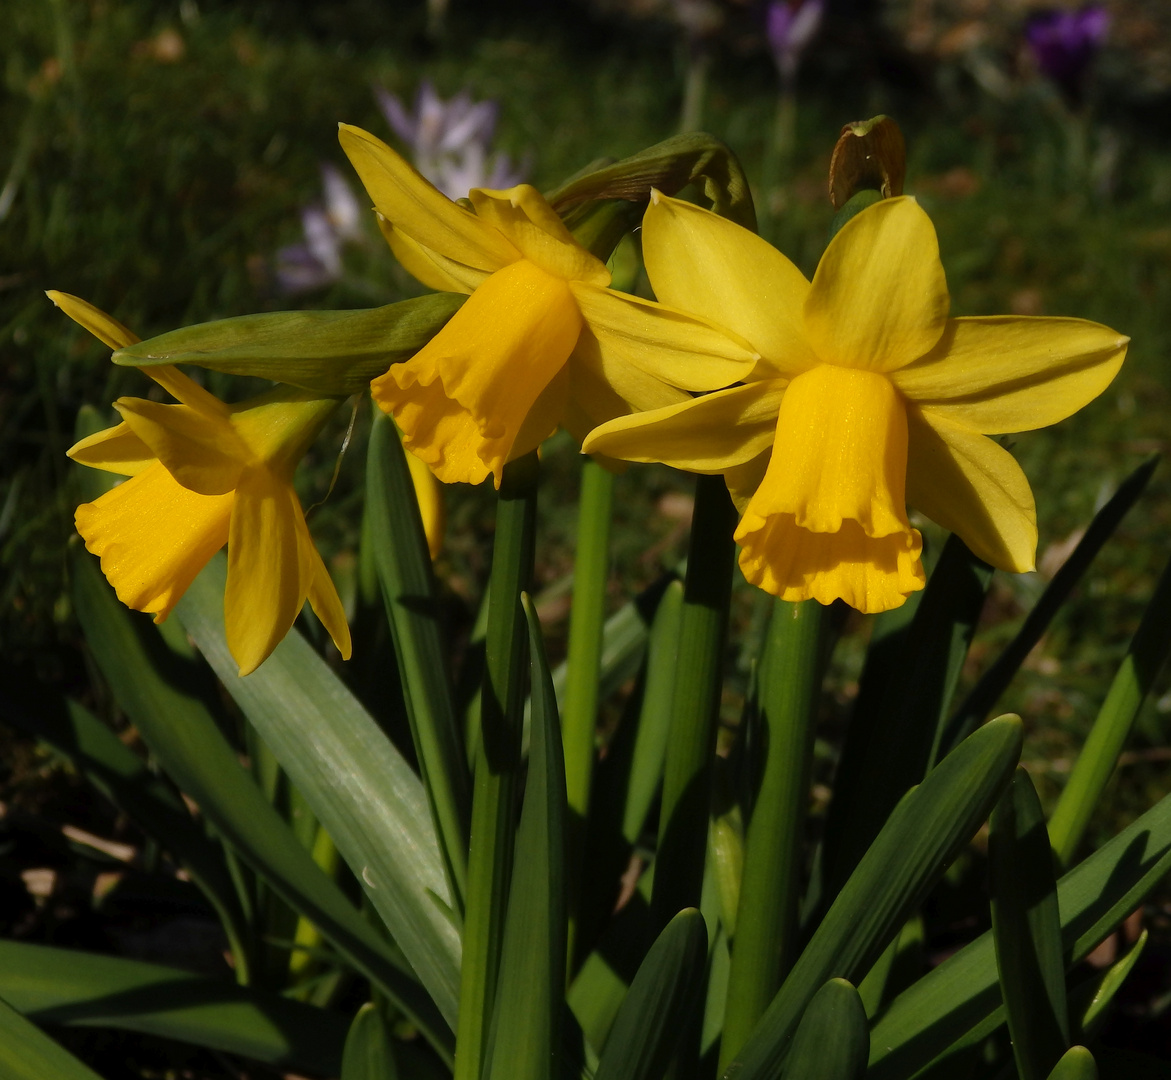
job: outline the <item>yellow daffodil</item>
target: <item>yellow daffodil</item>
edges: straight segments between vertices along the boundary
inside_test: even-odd
[[[227,644],[243,676],[254,670],[284,637],[307,599],[346,659],[352,651],[349,630],[337,591],[311,538],[292,480],[296,464],[339,402],[284,387],[233,406],[219,400],[172,366],[147,368],[147,373],[180,403],[170,405],[127,396],[114,403],[124,422],[77,442],[67,453],[79,463],[130,477],[94,501],[77,507],[75,525],[123,604],[164,620],[207,561],[227,543],[228,573],[224,604]],[[114,319],[77,298],[52,291],[49,298],[111,348],[128,347],[139,339]]]
[[[747,579],[787,601],[841,599],[865,613],[895,608],[924,583],[920,534],[907,522],[906,502],[961,537],[975,554],[998,568],[1019,572],[1033,568],[1037,539],[1033,497],[1024,474],[1008,452],[987,436],[1045,427],[1073,413],[1103,391],[1123,363],[1128,339],[1105,326],[1079,319],[1018,317],[948,318],[949,297],[934,229],[927,215],[911,197],[883,200],[852,218],[832,239],[810,283],[789,260],[753,233],[699,208],[655,194],[644,221],[643,251],[655,294],[672,305],[727,324],[761,354],[762,360],[742,384],[649,413],[616,418],[588,436],[583,449],[634,461],[663,461],[698,473],[723,473],[743,515],[736,534]]]
[[[492,474],[498,487],[504,464],[532,450],[562,424],[579,439],[600,422],[636,409],[651,409],[687,401],[686,391],[712,390],[745,377],[755,358],[752,352],[705,321],[607,288],[611,278],[604,264],[579,244],[536,188],[523,184],[504,191],[471,190],[471,210],[449,200],[380,140],[358,128],[341,125],[340,141],[376,205],[385,237],[402,265],[427,287],[472,294],[448,324],[419,353],[372,382],[373,397],[399,424],[407,448],[428,464],[443,482],[478,482]]]

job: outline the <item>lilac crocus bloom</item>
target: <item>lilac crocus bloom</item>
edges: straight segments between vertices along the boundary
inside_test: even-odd
[[[390,127],[409,148],[416,168],[451,199],[464,198],[473,187],[496,189],[510,187],[524,180],[525,166],[514,166],[506,155],[489,153],[498,116],[498,104],[493,101],[475,102],[465,90],[445,102],[426,79],[418,90],[413,110],[408,110],[399,98],[380,87],[375,88],[376,99]]]
[[[794,82],[801,57],[819,29],[824,13],[824,0],[770,0],[766,12],[766,34],[772,56],[785,86],[791,86]]]
[[[1084,77],[1093,58],[1105,40],[1110,24],[1110,15],[1101,5],[1091,4],[1076,10],[1056,10],[1040,12],[1029,18],[1025,28],[1025,37],[1039,68],[1072,99],[1077,100],[1080,96]]]
[[[348,183],[337,168],[325,162],[321,167],[323,186],[323,201],[305,206],[301,212],[304,242],[280,249],[276,254],[275,274],[278,287],[283,294],[292,295],[322,288],[339,279],[342,273],[342,249],[345,244],[359,240],[362,234],[361,223],[362,209]]]

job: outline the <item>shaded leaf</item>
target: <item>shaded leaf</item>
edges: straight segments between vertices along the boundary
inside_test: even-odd
[[[861,1080],[865,1073],[869,1049],[868,1021],[860,996],[854,987],[844,979],[829,980],[814,996],[799,1023],[782,1075],[798,1080]]]
[[[558,711],[543,646],[539,621],[527,594],[522,599],[527,620],[532,673],[532,721],[528,776],[516,839],[512,878],[500,963],[487,1076],[494,1080],[552,1080],[559,1075],[567,941],[565,870],[566,799],[564,765]]]
[[[7,1080],[100,1080],[99,1076],[0,998],[0,1074]]]
[[[992,926],[1001,992],[1005,1004],[1016,1064],[1021,1080],[1043,1080],[1070,1044],[1059,910],[1050,848],[1042,809],[1028,774],[1019,768],[992,815],[989,842]]]
[[[270,993],[241,987],[232,983],[161,965],[39,945],[0,940],[0,996],[22,1015],[37,1021],[70,1026],[111,1027],[154,1035],[245,1056],[272,1066],[328,1075],[338,1072],[347,1025],[341,1016]]]
[[[375,1003],[367,1003],[359,1009],[351,1025],[346,1039],[342,1061],[340,1080],[397,1080],[399,1074],[392,1045],[391,1031],[381,1011]]]
[[[706,923],[696,909],[686,909],[675,916],[659,936],[643,961],[615,1018],[595,1073],[595,1080],[654,1080],[663,1075],[686,1027],[695,1022],[695,1012],[704,989],[707,946]]]
[[[858,978],[865,973],[986,817],[1010,777],[1019,757],[1022,737],[1020,719],[1008,715],[988,723],[951,753],[914,789],[903,798],[819,925],[740,1055],[725,1071],[729,1080],[762,1080],[775,1075],[789,1048],[793,1033],[812,996],[832,977]]]
[[[903,1080],[938,1057],[980,1024],[989,1032],[1003,1020],[992,936],[989,931],[944,961],[897,998],[872,1028],[869,1080]],[[1061,913],[1063,950],[1067,968],[1083,959],[1132,912],[1171,868],[1171,799],[1169,795],[1058,881],[1058,900]]]

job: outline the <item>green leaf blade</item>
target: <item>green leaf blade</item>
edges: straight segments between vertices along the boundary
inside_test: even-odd
[[[532,672],[532,721],[528,778],[518,827],[492,1030],[488,1080],[555,1080],[559,1073],[567,943],[567,919],[565,878],[566,792],[560,721],[535,609],[526,594],[522,600],[527,621]]]
[[[393,993],[441,1046],[451,1047],[435,1009],[451,1025],[456,1020],[460,938],[450,916],[447,888],[427,801],[420,780],[367,713],[296,630],[291,631],[259,669],[242,679],[227,647],[222,613],[227,560],[216,556],[188,590],[175,611],[230,694],[284,767],[336,844],[431,998],[411,993],[400,977],[391,986]],[[391,956],[376,932],[360,918],[364,948]],[[307,852],[297,844],[300,855],[328,882]],[[263,846],[265,830],[259,830],[254,846]],[[386,978],[385,964],[380,964],[380,977]]]
[[[834,979],[827,982],[813,997],[798,1026],[783,1075],[798,1080],[861,1080],[865,1074],[870,1043],[867,1016],[860,997],[854,986],[844,979]]]
[[[707,947],[706,923],[697,909],[686,909],[675,916],[659,936],[643,961],[615,1018],[595,1072],[595,1080],[654,1080],[663,1074],[687,1025],[694,1022],[704,987]]]
[[[340,1080],[397,1080],[399,1073],[393,1048],[390,1029],[381,1011],[375,1003],[367,1003],[359,1009],[352,1022],[346,1039],[342,1061]]]
[[[39,945],[4,941],[0,943],[0,996],[21,1014],[46,1023],[91,1027],[113,1027],[177,1040],[230,1053],[236,1053],[273,1066],[329,1075],[339,1068],[347,1025],[343,1017],[274,994],[240,987],[233,983],[156,964]]]
[[[990,931],[963,948],[900,994],[873,1027],[869,1080],[900,1080],[927,1065],[978,1026],[994,1030],[1001,1007],[993,941]],[[1169,795],[1059,880],[1057,889],[1066,967],[1081,961],[1134,910],[1171,868],[1171,799]]]
[[[993,935],[1002,996],[1004,1001],[1020,1080],[1043,1080],[1068,1048],[1070,1040],[1059,910],[1051,854],[1041,806],[1028,774],[1019,768],[992,815],[989,842]]]
[[[375,566],[391,628],[416,752],[443,851],[451,890],[461,911],[467,884],[468,829],[471,811],[471,789],[461,729],[457,723],[439,617],[437,596],[427,543],[405,453],[388,417],[378,414],[372,427],[367,460],[366,508]]]
[[[822,921],[738,1058],[724,1072],[728,1080],[759,1080],[774,1075],[784,1059],[797,1024],[814,994],[832,977],[861,978],[986,816],[1011,776],[1020,754],[1022,731],[1019,719],[1008,715],[986,725],[945,758],[920,784],[903,798]]]

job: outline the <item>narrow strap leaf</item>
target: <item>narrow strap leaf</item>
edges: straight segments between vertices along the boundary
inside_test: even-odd
[[[461,914],[467,885],[468,824],[471,811],[471,787],[461,731],[456,718],[438,610],[438,602],[426,537],[405,452],[388,417],[378,414],[371,430],[366,473],[366,510],[373,560],[391,629],[416,754],[432,812],[453,897]]]
[[[873,716],[855,714],[839,768],[827,824],[825,850],[827,901],[833,896],[907,788],[920,781],[934,762],[941,728],[973,636],[992,572],[954,535],[947,540],[908,629],[903,649],[897,659],[899,677],[889,682]]]
[[[978,1026],[988,1034],[1003,1020],[992,935],[990,931],[958,951],[897,997],[872,1029],[871,1058],[868,1080],[900,1080],[917,1072]],[[1098,850],[1059,879],[1057,888],[1066,968],[1082,960],[1126,918],[1171,869],[1171,796],[1167,796]]]
[[[1059,910],[1052,861],[1041,805],[1027,773],[1019,768],[992,815],[989,842],[992,926],[1001,991],[1005,1005],[1019,1080],[1044,1080],[1069,1045],[1069,1025]]]
[[[532,723],[527,782],[517,834],[492,1033],[488,1080],[556,1080],[559,1075],[567,945],[567,918],[565,881],[566,789],[560,724],[538,619],[529,597],[523,596],[532,668]]]
[[[516,790],[520,763],[528,637],[520,597],[532,577],[535,539],[538,464],[536,452],[506,464],[497,505],[496,531],[489,588],[484,677],[480,703],[480,737],[477,743],[469,853],[468,894],[463,941],[455,1080],[481,1080],[487,1058],[487,1043],[493,1012],[513,859]]]
[[[784,1076],[800,1080],[860,1080],[865,1074],[869,1048],[869,1036],[867,1016],[860,997],[854,986],[844,979],[834,979],[827,982],[813,997],[798,1026],[786,1064]]]
[[[1098,1080],[1098,1069],[1094,1058],[1090,1051],[1083,1046],[1074,1046],[1063,1055],[1048,1075],[1047,1080]]]
[[[374,1002],[369,1002],[359,1009],[352,1022],[346,1039],[341,1067],[340,1080],[397,1080],[400,1074],[397,1065],[389,1026],[380,1008]]]
[[[1133,639],[1079,755],[1049,823],[1049,833],[1053,848],[1062,863],[1067,866],[1074,856],[1100,796],[1114,770],[1119,755],[1136,717],[1171,649],[1171,565],[1170,561],[1163,571]]]
[[[0,998],[0,1074],[7,1080],[100,1080],[99,1076],[29,1021],[25,1019],[5,1001]]]
[[[347,1023],[341,1016],[270,993],[238,986],[226,979],[216,979],[161,965],[41,945],[0,940],[0,996],[17,1011],[39,1022],[84,1027],[110,1027],[168,1038],[229,1053],[237,1053],[275,1067],[324,1075],[335,1075],[340,1064]],[[51,1071],[37,1080],[59,1075]]]
[[[679,642],[678,671],[663,787],[653,899],[652,903],[658,925],[665,925],[681,909],[699,905],[707,843],[712,773],[731,588],[734,546],[731,538],[737,516],[721,476],[698,476]]]
[[[663,1075],[685,1029],[695,1021],[695,1013],[703,989],[707,947],[707,932],[703,917],[694,909],[684,909],[668,923],[644,959],[615,1019],[595,1073],[595,1080],[656,1080]]]
[[[830,977],[861,978],[986,817],[1011,776],[1020,753],[1022,731],[1019,719],[1008,715],[985,725],[938,765],[921,784],[902,799],[825,916],[740,1055],[725,1071],[726,1080],[763,1080],[774,1075],[785,1058],[797,1023],[814,994]]]
[[[1159,456],[1147,460],[1124,481],[1112,497],[1095,516],[1075,549],[1054,576],[1013,640],[974,686],[949,722],[942,743],[943,752],[957,744],[988,715],[1028,655],[1035,646],[1093,560],[1145,489],[1159,461]]]
[[[340,929],[346,927],[348,956],[368,972],[377,956],[376,980],[409,1014],[418,1016],[421,1028],[443,1057],[452,1053],[449,1026],[455,1017],[459,942],[444,899],[446,886],[426,799],[419,779],[370,716],[296,630],[291,631],[259,669],[242,679],[227,647],[223,617],[226,558],[214,557],[180,601],[176,613],[234,700],[271,749],[337,845],[409,963],[411,977],[401,970],[403,960],[347,900],[342,907],[329,897],[340,893],[287,828],[272,825],[268,814],[279,820],[262,798],[255,808],[241,787],[231,797],[250,801],[224,806],[216,825],[232,844],[299,911],[311,916],[341,950]],[[230,766],[197,757],[205,770],[197,792],[176,778],[207,812],[226,796]],[[194,744],[203,747],[213,736],[191,735]],[[192,751],[175,749],[173,757],[182,763]],[[315,906],[308,906],[305,890],[312,884]]]

